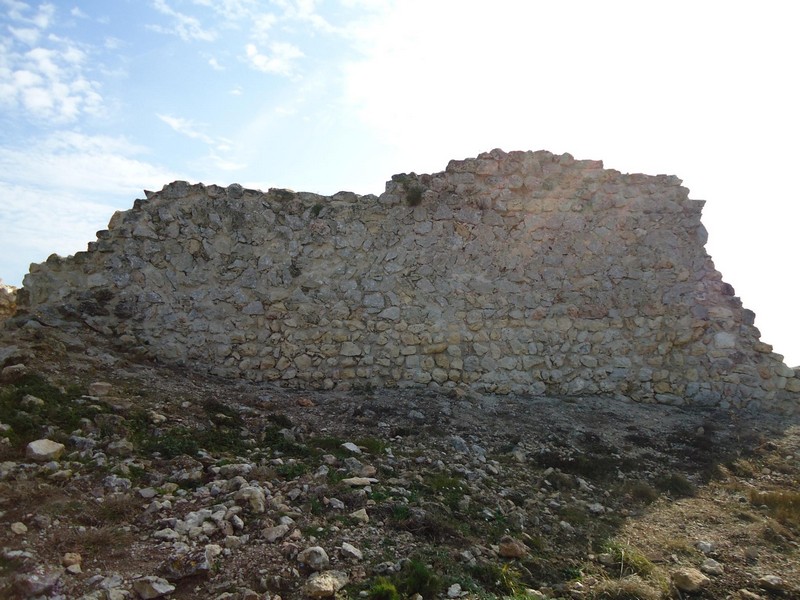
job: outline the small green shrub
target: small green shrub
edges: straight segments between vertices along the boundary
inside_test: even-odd
[[[194,456],[202,449],[212,453],[232,453],[239,454],[247,450],[244,441],[237,427],[233,427],[226,424],[213,425],[203,429],[183,426],[169,427],[153,427],[144,411],[136,411],[128,420],[126,425],[129,432],[129,439],[139,451],[149,454],[158,452],[162,457],[168,459],[183,455]]]
[[[360,447],[364,448],[369,453],[375,455],[380,455],[385,451],[386,445],[384,441],[374,437],[358,438],[355,443]]]
[[[399,600],[400,596],[395,585],[391,581],[384,577],[379,577],[373,586],[369,589],[368,596],[371,600]]]
[[[629,545],[615,542],[610,542],[606,544],[605,550],[614,558],[615,568],[620,576],[631,575],[646,577],[654,573],[655,569],[655,565],[637,549]]]
[[[442,496],[443,502],[446,506],[452,510],[457,510],[460,501],[463,497],[465,493],[462,480],[445,474],[434,474],[427,478],[426,484],[434,494]]]
[[[403,571],[397,575],[396,586],[399,591],[408,596],[419,594],[424,598],[434,598],[443,588],[443,582],[439,576],[425,564],[419,560],[411,560],[410,564]]]
[[[486,590],[506,596],[516,597],[524,587],[521,580],[521,572],[511,563],[506,563],[502,565],[487,562],[485,563],[479,563],[467,569],[468,573]]]
[[[391,517],[392,521],[396,522],[400,522],[405,521],[410,518],[410,509],[408,505],[400,503],[392,504],[391,511]]]
[[[297,458],[304,458],[312,455],[313,451],[305,445],[288,440],[281,432],[281,428],[276,426],[272,426],[265,429],[262,436],[262,443],[266,446],[285,455]]]
[[[406,202],[408,206],[415,207],[421,204],[423,192],[423,188],[418,183],[407,188],[406,193]]]
[[[288,480],[294,479],[308,472],[308,466],[300,462],[296,462],[278,466],[276,470],[278,474]]]

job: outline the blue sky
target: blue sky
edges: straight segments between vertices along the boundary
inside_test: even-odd
[[[625,172],[668,173],[682,177],[693,198],[708,200],[703,217],[710,234],[708,249],[724,277],[754,312],[764,341],[772,343],[791,365],[800,364],[800,320],[797,309],[796,241],[800,201],[794,177],[800,163],[800,97],[796,83],[800,46],[794,2],[676,1],[665,3],[633,1],[443,0],[144,0],[44,1],[0,0],[0,278],[18,286],[30,263],[82,250],[116,210],[130,208],[134,199],[175,179],[262,188],[279,187],[330,194],[343,190],[378,194],[394,172],[440,172],[451,158],[465,158],[493,148],[569,152],[579,158],[603,159],[607,167]]]

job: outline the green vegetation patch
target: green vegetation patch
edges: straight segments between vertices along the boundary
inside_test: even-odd
[[[89,401],[82,398],[82,391],[74,386],[64,389],[58,388],[41,375],[36,373],[29,373],[12,385],[3,386],[0,390],[0,422],[10,426],[10,430],[2,435],[8,437],[14,450],[22,450],[30,442],[42,437],[49,427],[55,427],[61,431],[63,435],[81,427],[81,419],[94,417],[99,412],[108,411],[108,406],[96,400]]]
[[[129,439],[139,451],[148,454],[159,453],[162,458],[170,459],[182,455],[195,456],[201,449],[213,454],[228,453],[241,454],[248,450],[238,427],[234,424],[213,423],[210,427],[198,428],[184,426],[166,427],[158,427],[150,424],[147,415],[144,411],[136,411],[128,421]]]

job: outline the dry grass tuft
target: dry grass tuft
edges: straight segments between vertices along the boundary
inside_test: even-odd
[[[634,575],[617,580],[611,580],[603,581],[592,590],[591,596],[592,600],[659,600],[664,596],[660,591],[645,581],[640,577]]]
[[[750,494],[750,502],[756,506],[767,506],[772,516],[779,522],[784,525],[800,532],[800,492],[766,492],[752,491]]]

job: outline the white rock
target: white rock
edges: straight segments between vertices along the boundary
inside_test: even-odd
[[[714,546],[711,542],[700,540],[695,545],[698,550],[704,554],[709,554],[714,550]]]
[[[346,542],[343,542],[340,548],[341,557],[359,560],[363,560],[363,553],[358,549],[354,546]]]
[[[26,448],[26,457],[36,462],[47,462],[53,460],[58,460],[65,450],[65,446],[57,442],[47,439],[41,439],[29,443]]]
[[[23,535],[27,533],[28,529],[24,523],[20,522],[13,522],[10,527],[11,531],[16,535]]]
[[[105,382],[92,382],[88,387],[88,391],[89,395],[99,397],[106,396],[110,393],[113,388],[112,384]]]
[[[349,579],[347,573],[340,571],[326,571],[313,573],[308,579],[303,587],[304,593],[311,598],[324,598],[333,596],[348,583]]]
[[[269,527],[264,529],[263,534],[266,540],[271,543],[274,543],[282,538],[287,535],[290,529],[289,525],[285,524],[281,524],[273,527]]]
[[[157,539],[165,540],[170,541],[175,541],[180,539],[180,534],[174,530],[170,528],[164,528],[153,533],[153,537]]]
[[[171,593],[175,590],[175,586],[171,585],[166,579],[154,576],[146,576],[133,581],[133,588],[142,599],[147,600],[161,597]]]
[[[342,484],[351,486],[352,487],[364,487],[378,482],[378,480],[374,478],[368,477],[352,477],[340,480]]]
[[[325,569],[329,566],[330,562],[329,558],[325,550],[319,546],[313,546],[304,550],[297,555],[297,560],[306,565],[315,571],[321,571]]]
[[[361,523],[365,524],[369,522],[369,517],[366,509],[363,508],[353,512],[348,515]]]
[[[357,454],[362,454],[362,452],[360,448],[355,444],[351,442],[347,442],[342,444],[341,443],[341,447],[346,450],[352,453]]]
[[[722,564],[715,560],[710,558],[706,558],[703,562],[700,567],[701,571],[710,575],[722,575],[724,572],[724,568]]]
[[[785,591],[787,587],[785,583],[781,577],[773,575],[765,575],[758,579],[757,583],[762,589],[779,592]]]
[[[710,583],[710,579],[698,570],[693,568],[685,568],[671,572],[672,582],[678,590],[686,592],[695,592],[705,587]]]
[[[254,513],[263,513],[266,509],[266,500],[264,492],[261,488],[250,486],[241,488],[237,491],[234,497],[237,500],[243,500],[247,502]]]

